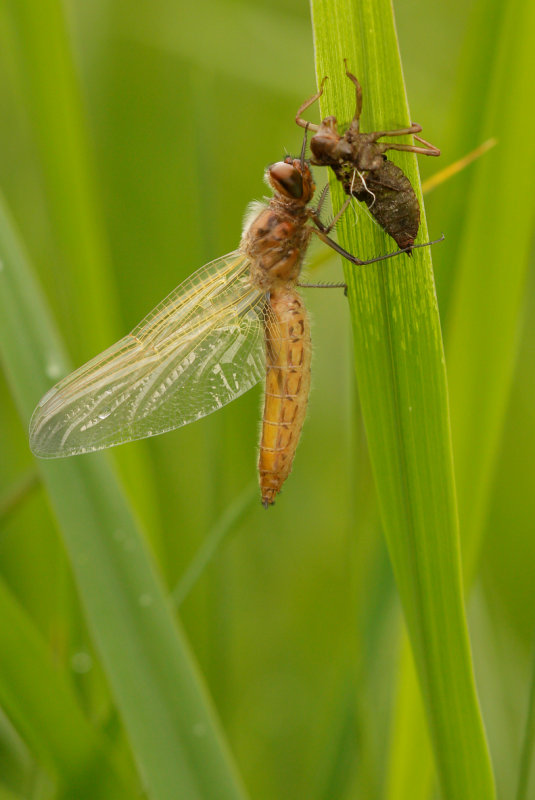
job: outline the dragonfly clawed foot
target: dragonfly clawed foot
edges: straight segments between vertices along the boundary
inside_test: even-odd
[[[310,288],[333,289],[343,289],[345,294],[347,295],[347,284],[343,283],[304,283],[300,282],[296,285],[300,288]]]

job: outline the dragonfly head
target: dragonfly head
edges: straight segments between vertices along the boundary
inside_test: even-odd
[[[305,206],[312,198],[315,190],[315,186],[308,163],[288,156],[285,160],[271,165],[267,171],[267,180],[275,192],[290,200],[299,201]]]

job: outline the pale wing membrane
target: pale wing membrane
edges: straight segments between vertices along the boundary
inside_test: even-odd
[[[131,333],[62,380],[44,396],[33,415],[30,425],[30,445],[35,455],[51,458],[90,452],[133,440],[158,434],[182,426],[213,412],[254,386],[265,374],[264,336],[263,331],[267,309],[265,294],[250,284],[249,261],[237,250],[205,266],[192,275],[146,317]]]

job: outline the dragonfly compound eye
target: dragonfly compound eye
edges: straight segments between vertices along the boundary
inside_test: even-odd
[[[298,199],[302,198],[303,194],[303,181],[301,172],[292,165],[286,162],[278,162],[269,167],[269,177],[275,189],[293,198]]]

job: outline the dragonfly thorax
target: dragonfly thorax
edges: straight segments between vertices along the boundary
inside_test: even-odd
[[[305,213],[291,213],[281,208],[275,197],[269,207],[264,209],[251,223],[242,240],[242,250],[251,261],[251,280],[253,284],[267,291],[282,284],[295,284],[298,280],[302,261],[312,230],[307,224],[308,218]]]

